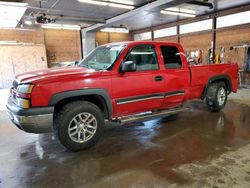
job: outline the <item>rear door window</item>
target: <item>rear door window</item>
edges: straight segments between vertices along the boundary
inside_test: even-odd
[[[176,46],[161,46],[161,49],[164,61],[165,67],[168,69],[178,69],[182,67],[182,63],[179,50],[178,49]]]

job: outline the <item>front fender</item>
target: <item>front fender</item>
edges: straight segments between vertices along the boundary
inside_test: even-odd
[[[102,89],[83,89],[79,90],[67,91],[59,93],[58,93],[52,96],[49,102],[49,106],[54,106],[60,101],[69,98],[82,96],[97,95],[103,98],[106,104],[106,106],[108,110],[108,116],[111,117],[112,115],[112,106],[111,99],[109,95],[106,90]]]

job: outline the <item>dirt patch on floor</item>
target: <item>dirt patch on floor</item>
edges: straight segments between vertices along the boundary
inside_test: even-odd
[[[217,158],[211,160],[207,160],[203,162],[194,162],[196,163],[182,165],[174,170],[179,176],[185,177],[192,182],[188,185],[191,187],[235,187],[248,188],[250,184],[250,144],[247,145],[236,150],[226,152]],[[180,187],[180,184],[172,184],[171,187]],[[186,183],[183,187],[187,187]]]

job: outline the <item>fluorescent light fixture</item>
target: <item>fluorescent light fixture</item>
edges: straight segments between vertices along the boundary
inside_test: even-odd
[[[76,25],[59,24],[44,24],[40,27],[48,29],[56,29],[71,30],[80,30],[80,26]]]
[[[84,3],[92,4],[97,5],[108,6],[108,2],[97,1],[95,0],[78,0],[79,2]]]
[[[109,32],[124,33],[129,33],[129,30],[125,28],[121,28],[111,27],[110,28],[106,28],[99,30],[102,32]]]
[[[196,12],[195,11],[191,9],[188,9],[182,8],[181,8],[174,7],[165,9],[166,11],[181,12],[181,13],[194,14],[195,16]]]
[[[27,6],[29,4],[25,3],[11,2],[0,1],[0,5],[10,6],[23,7]]]
[[[116,0],[105,1],[89,0],[78,0],[79,2],[84,3],[92,4],[97,5],[106,6],[119,8],[126,9],[130,9],[130,10],[135,8],[134,6],[130,5],[131,3],[129,5],[128,1],[126,4],[125,1],[114,1]]]
[[[26,5],[28,4],[24,3],[20,3],[4,2],[0,2],[0,28],[15,28],[18,24],[21,19],[27,8]]]
[[[135,4],[131,1],[123,0],[103,0],[106,1],[116,3],[118,3],[128,5],[133,5]]]
[[[163,10],[159,12],[163,13],[161,14],[175,15],[189,17],[194,17],[197,15],[188,13],[179,12],[171,11]]]
[[[118,8],[126,9],[130,9],[130,10],[134,9],[134,6],[128,5],[119,4],[113,3],[109,3],[109,5],[107,6]]]

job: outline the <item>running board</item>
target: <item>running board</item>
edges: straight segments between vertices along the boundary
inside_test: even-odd
[[[125,123],[129,123],[137,121],[152,119],[159,117],[167,116],[168,115],[172,115],[185,111],[189,110],[191,108],[175,108],[173,109],[166,110],[162,111],[158,111],[153,113],[147,113],[136,115],[129,116],[125,116],[118,118],[118,121],[123,124]]]

